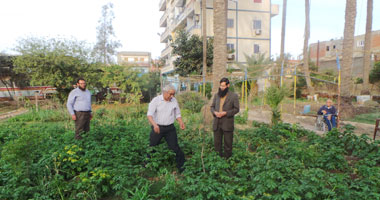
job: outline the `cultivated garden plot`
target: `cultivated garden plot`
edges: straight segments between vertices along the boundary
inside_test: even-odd
[[[322,137],[294,125],[280,123],[272,127],[265,124],[248,122],[248,129],[235,131],[233,155],[228,161],[219,157],[213,150],[212,132],[202,131],[202,114],[183,109],[182,114],[188,129],[178,131],[179,143],[186,156],[185,171],[179,175],[175,166],[174,153],[169,151],[165,142],[153,149],[148,147],[150,127],[146,119],[146,104],[137,106],[116,105],[96,106],[90,132],[85,135],[83,140],[74,140],[73,123],[64,109],[32,111],[1,122],[0,137],[0,199],[380,199],[380,158],[379,141],[374,142],[365,135],[358,137],[352,133],[354,126],[346,127],[343,132],[333,131]],[[245,119],[238,119],[239,123],[246,123]],[[147,159],[148,152],[153,156]]]

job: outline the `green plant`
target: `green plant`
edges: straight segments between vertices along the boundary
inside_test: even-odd
[[[189,110],[196,113],[200,112],[203,106],[205,105],[206,101],[204,97],[199,93],[195,92],[183,92],[176,96],[176,98],[179,104],[180,108]]]
[[[248,118],[248,112],[246,109],[245,111],[241,113],[236,116],[235,115],[235,120],[237,124],[247,124]]]
[[[97,106],[94,110],[95,114],[91,124],[91,131],[85,135],[83,140],[75,141],[73,127],[64,121],[56,122],[24,121],[8,121],[0,122],[0,199],[178,199],[353,199],[380,199],[380,140],[373,141],[365,135],[360,136],[354,135],[354,126],[345,126],[342,131],[334,130],[321,137],[294,124],[279,123],[271,126],[253,121],[252,128],[235,131],[233,155],[228,160],[221,158],[214,150],[212,133],[199,129],[202,124],[202,113],[182,112],[187,128],[183,131],[177,127],[179,144],[186,156],[185,169],[182,175],[176,174],[175,159],[174,153],[168,149],[167,145],[160,145],[149,148],[149,135],[151,128],[146,119],[146,104],[136,106],[120,104],[114,105]],[[60,113],[59,109],[48,111]]]
[[[274,125],[281,121],[281,111],[279,110],[279,106],[283,99],[284,99],[288,92],[285,87],[280,88],[276,86],[270,86],[266,91],[265,95],[265,99],[266,103],[270,106],[272,113],[272,124],[274,124]]]

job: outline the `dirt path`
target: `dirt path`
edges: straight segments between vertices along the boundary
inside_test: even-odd
[[[325,133],[324,132],[316,130],[315,125],[315,121],[316,121],[315,117],[309,116],[294,115],[285,113],[281,115],[284,122],[292,124],[296,123],[308,130],[314,131],[315,133],[319,135],[323,135]],[[374,123],[373,125],[362,123],[346,121],[341,121],[341,125],[342,125],[350,124],[356,127],[355,132],[355,134],[359,135],[366,134],[368,137],[373,138],[373,132],[375,127]],[[271,121],[271,112],[266,110],[261,111],[261,109],[251,109],[248,114],[248,120],[251,121],[256,121],[266,123],[270,123]],[[380,139],[380,133],[378,133],[376,137],[376,139]]]
[[[15,110],[1,114],[0,115],[0,121],[8,118],[13,117],[18,115],[23,114],[27,112],[28,112],[28,110],[24,108],[20,108],[20,109]]]

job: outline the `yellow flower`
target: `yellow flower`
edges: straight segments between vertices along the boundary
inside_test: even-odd
[[[76,153],[70,150],[66,152],[68,153],[66,154],[73,155]]]

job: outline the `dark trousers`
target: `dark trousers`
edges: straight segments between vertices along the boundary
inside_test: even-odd
[[[328,127],[328,131],[331,131],[332,128],[336,128],[336,119],[334,115],[331,116],[331,120],[328,119],[328,115],[324,115],[323,117]]]
[[[76,118],[75,125],[75,139],[80,140],[78,139],[82,139],[81,134],[83,132],[88,132],[90,129],[90,118],[91,114],[92,113],[88,112],[75,111]]]
[[[222,144],[224,138],[224,157],[228,158],[232,156],[232,151],[233,135],[233,131],[223,131],[221,128],[217,127],[219,128],[215,131],[214,132],[214,143],[215,151],[219,153],[221,157],[223,157]]]
[[[170,149],[175,152],[176,156],[176,158],[177,168],[181,170],[184,164],[185,160],[184,154],[182,150],[180,148],[178,144],[176,129],[173,124],[168,126],[159,126],[160,130],[160,133],[158,134],[154,132],[153,128],[152,126],[152,130],[150,134],[150,146],[155,146],[159,144],[160,144],[161,139],[164,137],[168,145],[169,149]]]

